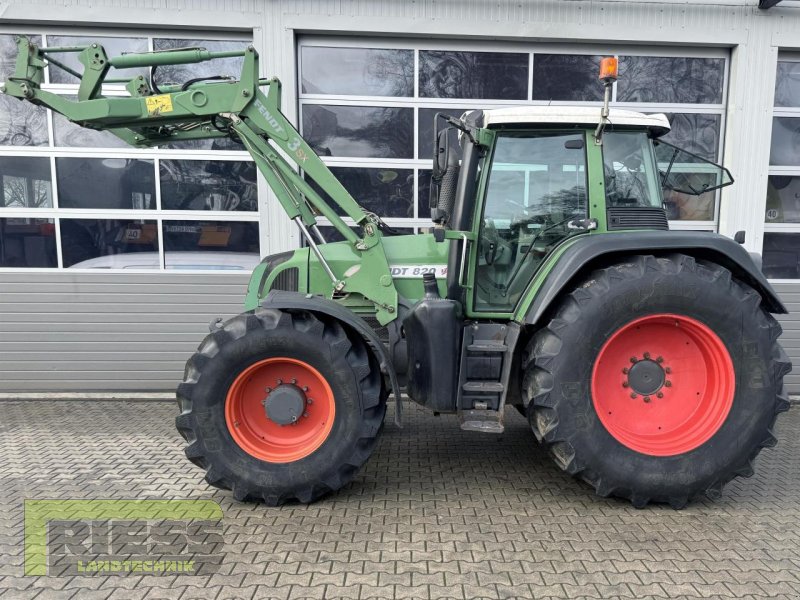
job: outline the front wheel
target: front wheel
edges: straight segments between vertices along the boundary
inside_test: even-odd
[[[721,266],[678,254],[667,257],[640,256],[595,272],[563,300],[549,325],[535,334],[525,352],[523,390],[533,431],[547,446],[560,467],[592,484],[598,494],[622,496],[640,507],[650,502],[667,502],[677,508],[703,493],[715,498],[733,477],[751,475],[754,458],[763,447],[775,445],[772,429],[777,414],[790,406],[783,396],[783,376],[792,368],[777,340],[782,328],[762,306],[759,294],[734,278]]]
[[[237,500],[261,500],[273,506],[292,500],[310,502],[347,484],[372,453],[382,427],[386,397],[379,368],[363,340],[334,319],[324,320],[308,312],[287,312],[271,309],[258,309],[227,320],[222,328],[209,334],[187,363],[184,380],[177,392],[181,413],[176,420],[178,430],[189,443],[185,451],[189,460],[206,470],[206,481],[219,488],[232,489]]]

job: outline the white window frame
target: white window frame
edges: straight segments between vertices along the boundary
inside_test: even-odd
[[[266,234],[262,221],[263,206],[259,198],[256,211],[243,212],[229,211],[162,211],[159,165],[161,159],[253,162],[249,153],[243,150],[214,151],[201,149],[136,148],[130,147],[68,147],[55,145],[53,111],[46,109],[48,137],[48,144],[44,146],[0,146],[0,157],[49,157],[53,204],[53,208],[16,208],[0,207],[0,218],[52,219],[55,226],[55,238],[58,266],[53,268],[15,267],[0,267],[0,273],[39,273],[58,272],[81,273],[125,273],[158,274],[169,273],[215,275],[241,275],[250,271],[214,269],[166,269],[164,260],[163,223],[171,221],[212,221],[253,222],[259,224],[259,258],[264,256]],[[55,160],[63,157],[144,159],[153,161],[156,207],[150,210],[120,209],[73,209],[59,208]],[[63,266],[60,229],[61,217],[89,219],[120,219],[156,221],[159,246],[159,269],[120,268],[86,269]],[[153,51],[153,38],[220,40],[224,41],[241,40],[243,44],[252,42],[254,35],[252,31],[167,30],[126,28],[114,29],[99,29],[83,27],[0,26],[0,35],[42,35],[42,46],[47,47],[47,36],[146,38],[148,51]],[[77,95],[79,84],[49,84],[49,69],[45,69],[45,80],[41,88],[62,95]],[[102,88],[105,96],[128,96],[123,85],[110,84]]]
[[[764,229],[764,233],[795,233],[800,234],[800,223],[767,223],[765,217]],[[776,166],[770,165],[768,171],[768,175],[784,175],[800,177],[800,160],[798,160],[798,164],[794,166]],[[775,106],[773,110],[773,118],[778,117],[791,117],[800,118],[800,106],[794,107],[779,107]],[[777,62],[796,62],[800,63],[800,52],[779,52]],[[771,282],[797,284],[800,279],[770,279]]]

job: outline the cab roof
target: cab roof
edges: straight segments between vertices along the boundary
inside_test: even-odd
[[[600,107],[580,106],[519,106],[505,108],[491,109],[483,111],[481,126],[486,127],[501,125],[524,124],[543,124],[588,125],[595,126],[600,120]],[[657,137],[666,134],[670,129],[669,121],[664,114],[645,114],[633,111],[611,108],[609,112],[609,119],[608,130],[615,126],[640,127],[649,129],[653,135]]]

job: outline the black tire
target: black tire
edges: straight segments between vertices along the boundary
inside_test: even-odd
[[[772,430],[777,414],[790,408],[783,390],[783,377],[792,367],[777,341],[782,328],[762,306],[760,295],[747,285],[732,278],[731,272],[719,265],[678,254],[667,257],[637,256],[592,273],[582,284],[565,296],[547,326],[534,334],[523,355],[523,397],[528,407],[528,419],[538,440],[546,445],[559,467],[591,484],[599,495],[624,497],[640,508],[651,502],[666,502],[678,509],[702,493],[715,499],[730,479],[753,474],[753,461],[762,448],[776,444]],[[680,314],[704,323],[721,339],[732,359],[736,386],[730,411],[721,426],[708,441],[685,453],[671,456],[653,456],[632,450],[612,436],[599,419],[593,403],[590,381],[595,360],[606,339],[621,327],[637,318],[662,313]]]
[[[288,312],[272,309],[257,309],[229,319],[220,329],[209,334],[187,363],[183,381],[178,388],[177,396],[181,413],[176,419],[177,429],[189,443],[185,450],[186,456],[195,464],[206,470],[205,480],[213,486],[232,490],[236,500],[262,500],[272,507],[294,500],[308,503],[341,488],[352,479],[374,450],[384,420],[386,395],[378,365],[363,340],[334,319],[321,320],[309,312]],[[285,357],[300,360],[314,367],[327,381],[333,393],[336,413],[332,429],[320,447],[308,456],[290,463],[277,463],[260,460],[240,448],[229,433],[224,413],[228,389],[240,372],[257,361],[275,357]]]

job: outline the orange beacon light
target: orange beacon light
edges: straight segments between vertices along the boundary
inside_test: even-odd
[[[612,82],[617,80],[618,76],[618,59],[615,57],[605,57],[601,59],[600,66],[599,79],[605,82]]]

